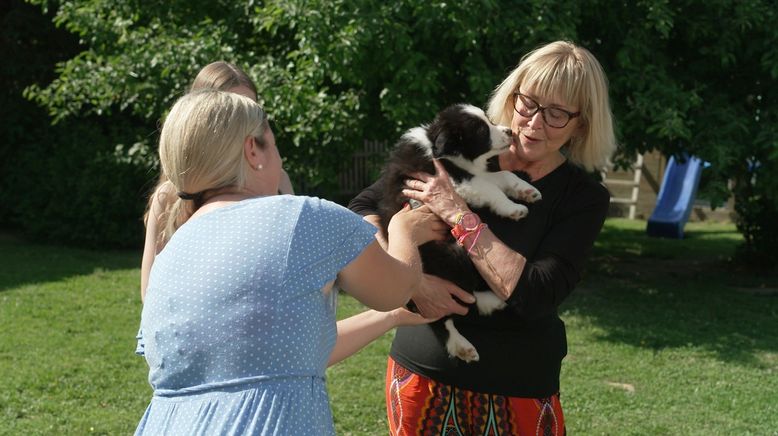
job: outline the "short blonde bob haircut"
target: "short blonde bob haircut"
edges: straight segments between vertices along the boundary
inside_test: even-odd
[[[569,160],[589,171],[602,170],[610,164],[610,158],[616,147],[612,115],[609,102],[607,78],[600,64],[589,51],[568,41],[556,41],[540,47],[530,52],[523,57],[518,65],[495,90],[490,99],[487,112],[492,121],[497,124],[510,126],[514,111],[514,93],[520,89],[529,90],[545,99],[562,99],[566,102],[577,107],[580,112],[581,133],[573,136],[563,149]]]
[[[203,89],[186,94],[176,102],[167,116],[161,130],[159,149],[160,161],[164,172],[180,196],[197,196],[207,191],[228,187],[240,190],[244,187],[250,167],[244,156],[244,142],[247,137],[255,137],[260,146],[264,146],[262,139],[267,128],[267,115],[260,105],[248,98],[237,94],[211,89]],[[168,207],[163,239],[167,240],[188,217],[183,202],[188,201],[177,197]]]

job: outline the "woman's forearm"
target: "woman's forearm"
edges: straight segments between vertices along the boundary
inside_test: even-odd
[[[391,329],[395,327],[393,315],[393,312],[381,312],[373,310],[366,311],[337,322],[338,334],[336,344],[331,354],[328,363],[329,367],[354,354]]]
[[[527,262],[526,258],[503,243],[487,228],[481,231],[476,240],[475,235],[468,236],[463,243],[469,249],[474,242],[475,244],[470,252],[471,259],[481,275],[496,295],[503,300],[507,300],[513,293],[522,274]]]
[[[422,264],[420,255],[418,249],[419,244],[412,240],[404,237],[392,237],[390,236],[385,249],[388,254],[406,266],[407,271],[395,276],[399,281],[395,284],[398,289],[408,289],[408,300],[420,283],[422,278]]]

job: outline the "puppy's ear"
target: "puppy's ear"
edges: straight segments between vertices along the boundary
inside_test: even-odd
[[[435,139],[434,144],[434,156],[439,156],[442,152],[444,147],[447,140],[445,133],[441,131],[442,132],[439,132]]]

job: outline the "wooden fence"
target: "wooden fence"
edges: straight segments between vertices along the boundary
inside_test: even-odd
[[[363,148],[352,154],[350,165],[342,172],[338,175],[339,193],[342,196],[353,196],[374,182],[377,178],[388,154],[391,144],[387,141],[371,141],[365,140],[363,144]]]

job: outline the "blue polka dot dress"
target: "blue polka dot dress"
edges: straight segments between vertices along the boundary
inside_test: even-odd
[[[375,228],[350,211],[329,201],[306,197],[274,196],[242,201],[189,220],[175,234],[154,261],[142,315],[138,354],[145,354],[154,395],[136,431],[136,435],[328,435],[334,433],[325,380],[326,365],[336,339],[335,292],[322,293],[321,289],[374,240]]]

